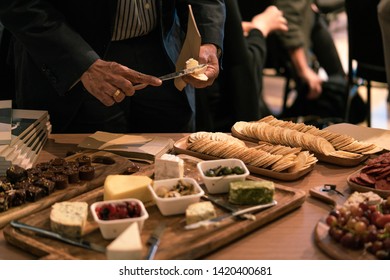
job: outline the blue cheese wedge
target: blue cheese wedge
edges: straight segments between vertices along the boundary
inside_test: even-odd
[[[188,224],[192,224],[201,221],[211,219],[216,217],[216,212],[214,207],[212,203],[208,201],[203,201],[205,202],[199,202],[191,204],[187,207],[186,212],[186,223]]]
[[[272,202],[275,190],[273,182],[264,180],[262,181],[252,181],[246,180],[244,181],[238,181],[230,183],[229,196],[229,202],[235,204],[243,205],[260,204],[264,204]]]
[[[55,232],[68,237],[78,238],[82,236],[84,227],[86,223],[88,215],[88,204],[85,202],[72,202],[67,201],[55,203],[52,207],[50,214],[50,219],[51,229]]]
[[[160,158],[156,158],[155,163],[155,168],[154,179],[156,180],[160,180],[174,178],[183,178],[184,174],[184,163],[183,159],[182,159],[177,156],[170,154],[163,154]]]
[[[112,260],[138,260],[142,258],[142,252],[143,246],[141,241],[139,228],[137,223],[133,223],[128,227],[113,241],[107,246],[106,251],[106,255],[107,259]]]

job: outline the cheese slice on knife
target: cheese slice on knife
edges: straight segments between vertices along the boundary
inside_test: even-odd
[[[129,198],[135,198],[140,200],[145,203],[151,201],[152,197],[150,192],[148,186],[152,181],[152,179],[146,176],[130,175],[108,175],[105,180],[104,185],[104,200],[113,200]]]
[[[132,223],[129,227],[124,230],[118,237],[107,246],[106,255],[108,260],[138,260],[142,258],[142,245],[138,223]]]

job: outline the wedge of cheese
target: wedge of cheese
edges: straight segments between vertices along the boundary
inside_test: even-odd
[[[50,219],[51,229],[55,232],[68,237],[78,238],[82,236],[84,227],[87,220],[88,214],[88,204],[85,202],[73,202],[66,201],[62,202],[55,203],[52,207],[50,214]]]
[[[128,227],[113,241],[107,246],[106,251],[106,255],[107,259],[112,260],[138,260],[142,258],[142,251],[143,247],[141,241],[139,228],[137,223],[133,223]]]
[[[115,200],[129,198],[135,198],[140,200],[145,203],[153,200],[150,192],[148,186],[153,180],[146,176],[130,175],[108,175],[105,180],[104,185],[104,200]]]
[[[156,180],[160,180],[174,178],[183,178],[184,174],[184,161],[180,157],[170,154],[163,154],[160,158],[156,158],[155,162],[154,179]]]

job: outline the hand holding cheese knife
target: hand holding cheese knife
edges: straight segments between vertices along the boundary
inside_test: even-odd
[[[208,66],[205,64],[199,64],[199,65],[189,68],[188,68],[178,71],[168,74],[158,77],[161,81],[164,81],[173,79],[181,77],[187,75],[195,73],[196,71],[204,68]],[[144,88],[149,85],[148,84],[142,83],[143,84],[138,84],[133,86],[133,87],[135,90],[139,90]]]

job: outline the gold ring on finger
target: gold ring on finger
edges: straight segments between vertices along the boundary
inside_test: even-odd
[[[117,89],[114,94],[113,96],[116,97],[120,95],[121,91],[122,90]]]

